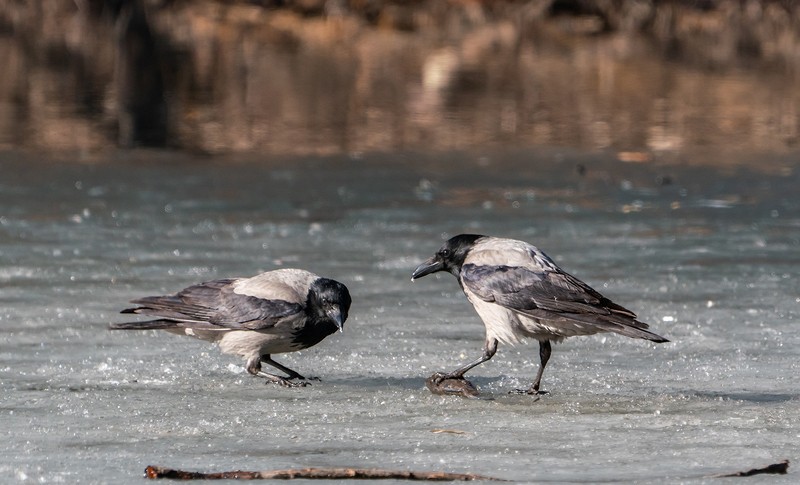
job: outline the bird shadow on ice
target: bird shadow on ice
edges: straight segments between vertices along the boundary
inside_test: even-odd
[[[468,398],[486,401],[503,400],[514,402],[521,400],[535,402],[539,397],[521,394],[514,392],[514,387],[504,386],[505,380],[495,377],[469,377],[469,382],[477,388],[479,394],[461,393],[433,392],[426,385],[427,374],[422,376],[357,376],[335,379],[326,379],[325,384],[342,391],[347,391],[357,395],[372,392],[398,392],[411,396],[423,396],[442,397],[452,399],[463,399]]]
[[[429,375],[420,375],[418,376],[406,376],[402,377],[394,376],[358,376],[333,379],[335,378],[325,379],[325,382],[331,385],[361,389],[391,389],[411,391],[423,391],[428,393],[425,383]],[[492,383],[497,380],[496,378],[470,377],[470,381],[477,386],[482,387],[488,391],[492,387]]]

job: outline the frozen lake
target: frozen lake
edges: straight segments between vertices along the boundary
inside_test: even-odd
[[[19,154],[0,154],[0,429],[0,475],[3,482],[140,483],[147,464],[204,471],[344,466],[479,473],[518,481],[580,482],[679,479],[699,481],[708,474],[738,471],[790,458],[793,468],[786,477],[762,476],[771,483],[796,483],[800,444],[800,165],[787,158],[719,169],[699,164],[623,163],[610,156],[543,150],[487,154],[391,155],[269,161],[206,159],[167,153],[131,152],[97,164],[46,161]],[[411,271],[450,235],[473,232],[524,239],[540,247],[566,269],[632,311],[673,342],[659,345],[612,335],[574,338],[555,346],[542,386],[552,393],[537,401],[506,392],[530,384],[538,364],[537,344],[500,348],[495,358],[467,374],[486,398],[475,400],[430,395],[423,382],[432,372],[450,370],[480,355],[484,328],[449,274],[410,282]],[[344,282],[355,299],[345,329],[312,349],[275,358],[301,373],[322,378],[307,388],[288,389],[267,385],[244,372],[242,359],[222,354],[205,342],[158,332],[110,332],[106,328],[133,297],[173,292],[198,281],[297,266]]]

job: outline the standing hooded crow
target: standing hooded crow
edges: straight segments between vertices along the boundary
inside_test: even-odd
[[[448,374],[436,374],[435,379],[440,383],[447,379],[463,379],[463,375],[472,368],[492,358],[500,342],[514,344],[527,337],[537,339],[540,345],[540,366],[534,382],[528,389],[518,391],[530,394],[544,394],[540,389],[542,374],[551,354],[551,341],[558,342],[567,337],[605,332],[612,332],[634,338],[645,339],[660,343],[668,340],[647,330],[648,325],[637,320],[634,312],[614,303],[578,279],[562,270],[545,254],[537,248],[522,241],[478,235],[462,234],[449,239],[435,255],[417,267],[412,276],[412,280],[440,271],[446,271],[454,275],[486,327],[486,338],[483,355]]]
[[[306,383],[293,383],[290,379],[306,380],[303,376],[271,359],[271,354],[297,351],[316,345],[329,335],[343,328],[351,303],[349,292],[343,284],[300,269],[279,269],[248,278],[222,279],[191,286],[174,295],[147,297],[131,301],[139,306],[120,312],[159,317],[155,320],[114,324],[109,327],[116,330],[162,329],[172,333],[188,335],[211,342],[218,342],[222,352],[242,356],[247,360],[246,369],[250,374],[260,376],[283,386],[302,386]],[[287,377],[270,374],[261,370],[262,361],[286,373]]]

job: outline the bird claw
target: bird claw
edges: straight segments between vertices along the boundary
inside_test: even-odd
[[[306,387],[312,385],[305,381],[298,381],[294,382],[288,379],[284,378],[280,378],[280,379],[272,382],[279,385],[283,387],[287,387],[291,388],[296,387]],[[270,383],[269,381],[266,383]]]
[[[296,376],[286,377],[282,377],[277,375],[271,374],[261,371],[260,371],[255,375],[265,378],[265,384],[275,384],[284,387],[304,387],[312,385],[306,381],[305,383],[305,379],[301,376],[298,378],[303,380],[295,382],[291,380],[296,378]]]
[[[509,392],[509,394],[523,394],[527,395],[536,396],[537,400],[540,396],[544,395],[549,394],[549,391],[545,391],[535,390],[530,388],[528,389],[515,389]]]
[[[435,373],[431,375],[427,380],[437,385],[441,384],[444,380],[449,379],[456,378],[450,374],[446,374],[441,372],[435,372]]]

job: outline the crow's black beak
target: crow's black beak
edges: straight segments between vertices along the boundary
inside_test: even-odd
[[[343,327],[344,321],[346,317],[343,314],[338,306],[333,306],[326,312],[327,316],[334,322],[340,332],[343,332]]]
[[[412,275],[412,281],[432,273],[444,270],[444,263],[438,260],[434,256],[421,264],[415,269]]]

